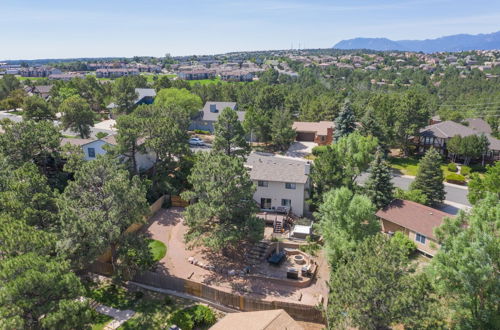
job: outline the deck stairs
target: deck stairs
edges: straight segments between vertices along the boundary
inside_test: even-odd
[[[267,250],[270,245],[270,243],[271,242],[262,240],[254,245],[252,249],[248,252],[247,259],[250,263],[255,264],[261,263],[263,259]]]

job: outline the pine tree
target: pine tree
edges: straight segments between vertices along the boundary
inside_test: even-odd
[[[249,146],[245,139],[245,132],[238,118],[236,111],[228,107],[221,112],[221,113],[215,125],[215,137],[213,145],[213,150],[221,151],[230,156],[233,155],[247,155],[250,150]]]
[[[391,181],[392,176],[391,175],[390,170],[387,163],[383,160],[380,149],[376,155],[375,159],[372,163],[370,169],[370,177],[365,186],[367,191],[368,195],[372,201],[379,209],[385,207],[392,201],[393,197],[393,191],[394,187]]]
[[[273,116],[271,130],[271,138],[274,145],[280,150],[286,150],[293,141],[294,141],[296,134],[295,130],[292,127],[292,120],[290,112],[287,110],[282,111],[276,110]]]
[[[348,100],[346,100],[344,104],[343,108],[339,115],[335,121],[335,135],[334,133],[335,140],[337,140],[347,135],[348,135],[354,131],[356,126],[355,121],[355,116],[353,111]]]
[[[440,167],[442,159],[440,154],[433,148],[432,148],[427,151],[424,157],[420,160],[416,178],[412,184],[410,189],[418,189],[422,191],[425,196],[426,194],[428,201],[428,205],[435,206],[443,201],[445,197],[443,172]]]

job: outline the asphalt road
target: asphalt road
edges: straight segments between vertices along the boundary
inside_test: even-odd
[[[4,111],[0,111],[0,120],[5,119],[9,119],[12,121],[17,122],[21,122],[22,120],[22,116],[10,113]],[[91,127],[91,137],[95,138],[97,133],[100,132],[107,133],[108,135],[112,135],[116,133],[115,131]],[[68,130],[64,131],[62,131],[62,134],[70,136],[78,136],[78,133]],[[57,120],[55,120],[53,124],[58,125],[61,123]]]
[[[464,205],[469,206],[471,205],[467,199],[468,190],[464,187],[459,187],[445,183],[445,191],[446,193],[445,200],[450,202]],[[403,189],[408,190],[411,183],[414,179],[410,177],[398,175],[393,175],[392,181],[395,187],[398,187]],[[361,177],[357,178],[359,183],[363,183],[368,177],[368,173],[364,173]]]

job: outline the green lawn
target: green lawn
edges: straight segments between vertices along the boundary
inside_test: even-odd
[[[221,83],[225,84],[228,82],[220,80],[220,77],[219,77],[212,79],[194,80],[187,80],[188,82],[191,86],[197,84],[205,85]]]
[[[161,260],[165,255],[167,249],[164,243],[160,241],[156,240],[151,240],[149,244],[149,246],[153,255],[154,260],[157,261]]]
[[[391,158],[393,157],[389,158],[389,163],[391,167],[392,168],[398,170],[401,174],[415,176],[417,172],[418,166],[418,159],[414,158]]]
[[[34,81],[38,80],[49,79],[46,77],[28,77],[16,76],[16,77],[19,81],[32,80]]]
[[[389,163],[390,167],[396,170],[405,175],[416,176],[418,168],[418,164],[419,160],[416,157],[400,158],[389,157]],[[447,163],[442,163],[441,168],[443,172],[444,177],[454,173],[459,174],[458,172],[452,172],[448,170]],[[472,173],[480,170],[481,166],[472,167]]]

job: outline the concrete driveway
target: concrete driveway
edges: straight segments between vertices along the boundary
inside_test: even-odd
[[[300,141],[296,141],[291,144],[286,154],[286,156],[302,158],[308,155],[312,154],[312,149],[318,145],[317,143],[311,142]]]

